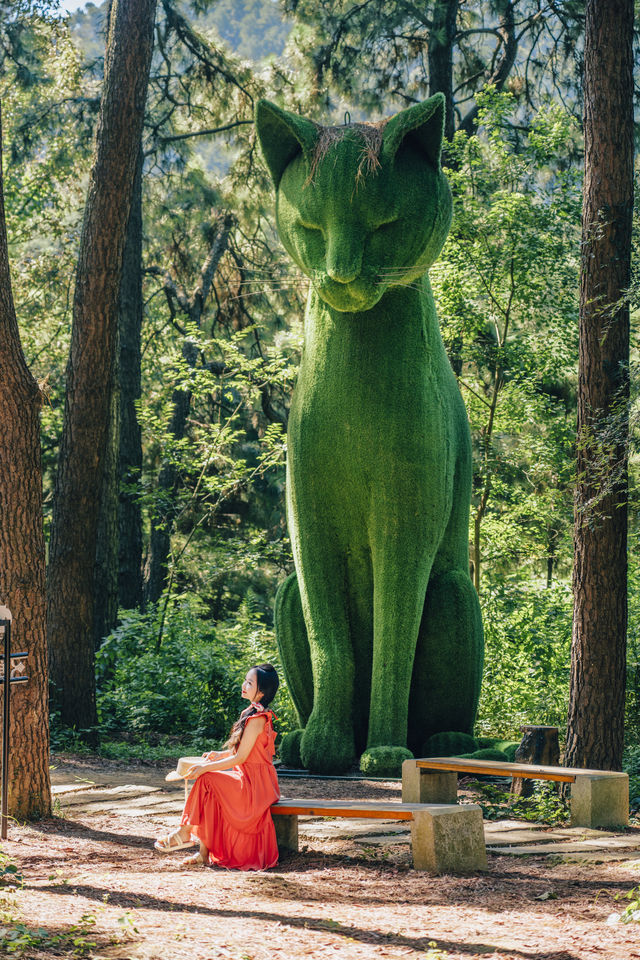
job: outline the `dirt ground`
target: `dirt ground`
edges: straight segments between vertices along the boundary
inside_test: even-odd
[[[155,855],[151,841],[176,819],[151,805],[148,813],[127,813],[127,806],[106,803],[103,811],[59,807],[62,816],[28,826],[12,825],[3,849],[22,873],[22,885],[6,874],[0,897],[0,952],[35,958],[60,956],[149,960],[271,960],[276,957],[417,958],[424,960],[491,958],[503,960],[632,960],[640,957],[640,923],[608,925],[607,919],[627,903],[614,900],[640,884],[640,859],[570,863],[558,857],[490,856],[488,872],[464,877],[434,877],[412,870],[408,843],[367,845],[346,836],[324,836],[316,829],[308,843],[301,824],[302,849],[265,873],[243,873],[211,868],[186,869],[180,865],[181,854]],[[287,796],[399,799],[399,785],[342,781],[282,780],[282,793]],[[127,767],[127,783],[149,776],[149,770]],[[104,765],[105,783],[118,781],[118,768]],[[79,763],[73,776],[81,784],[84,771]]]

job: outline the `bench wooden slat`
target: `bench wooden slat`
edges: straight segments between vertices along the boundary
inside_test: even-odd
[[[416,760],[417,767],[421,769],[443,770],[499,776],[511,776],[571,783],[575,782],[577,775],[595,772],[572,768],[563,768],[547,766],[483,760],[476,760],[465,758],[421,758]]]
[[[285,798],[271,806],[272,814],[306,816],[347,817],[349,818],[402,820],[408,821],[413,820],[413,814],[414,810],[420,811],[425,809],[425,805],[418,804],[383,803],[372,801],[308,801],[301,799]]]

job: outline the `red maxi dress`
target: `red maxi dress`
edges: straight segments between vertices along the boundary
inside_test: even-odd
[[[245,762],[229,770],[211,771],[197,778],[186,801],[181,822],[192,826],[192,834],[200,840],[209,851],[209,863],[229,868],[248,870],[260,870],[274,866],[279,859],[274,825],[269,807],[280,798],[277,774],[272,762],[275,750],[275,735],[272,711],[266,710],[250,717],[246,723],[259,722],[263,728]]]

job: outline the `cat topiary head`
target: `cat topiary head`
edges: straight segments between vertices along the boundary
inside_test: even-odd
[[[449,230],[452,207],[450,191],[440,164],[444,122],[444,96],[438,93],[425,102],[417,104],[378,124],[351,124],[340,127],[324,127],[261,99],[256,106],[257,134],[276,189],[276,215],[279,234],[287,251],[306,275],[310,277],[318,294],[328,305],[341,312],[364,311],[374,306],[390,287],[411,283],[426,272],[441,250]]]

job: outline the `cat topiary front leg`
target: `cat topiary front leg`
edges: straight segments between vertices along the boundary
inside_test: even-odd
[[[405,467],[402,486],[385,500],[385,511],[374,501],[371,528],[371,541],[374,581],[373,600],[373,653],[369,720],[366,763],[372,762],[367,753],[373,748],[392,748],[396,769],[406,757],[409,696],[415,650],[433,554],[427,546],[436,539],[423,518],[424,529],[416,533],[416,516],[424,518],[427,513],[427,505],[420,497],[415,472]],[[387,490],[380,483],[380,500]],[[408,502],[416,506],[411,510],[407,509]]]

